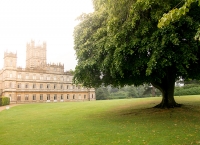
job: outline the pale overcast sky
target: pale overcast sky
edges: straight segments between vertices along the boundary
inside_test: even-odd
[[[77,63],[74,49],[73,48],[73,34],[74,26],[78,24],[78,22],[74,20],[81,14],[83,13],[88,13],[93,11],[92,0],[0,0],[0,70],[3,66],[3,59],[5,51],[10,52],[17,52],[18,59],[17,66],[25,67],[26,55],[26,43],[34,40],[36,44],[42,44],[44,40],[47,45],[47,63],[58,63],[60,62],[64,64],[66,70],[74,70]]]

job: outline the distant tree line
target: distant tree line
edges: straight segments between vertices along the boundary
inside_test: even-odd
[[[160,91],[154,87],[150,85],[144,84],[146,85],[134,86],[135,85],[130,86],[126,86],[121,88],[117,88],[109,86],[106,87],[102,86],[98,88],[96,88],[96,99],[99,100],[119,99],[136,98],[153,97],[157,97],[162,95]],[[200,81],[198,80],[185,80],[184,82],[184,86],[182,87],[175,87],[174,95],[176,96],[191,95],[200,95]]]
[[[161,96],[161,92],[157,89],[152,86],[148,85],[144,85],[136,86],[132,85],[130,86],[126,86],[121,88],[117,88],[109,86],[106,87],[102,86],[98,88],[96,88],[96,99],[99,100],[116,99],[136,98],[151,97],[157,96]]]

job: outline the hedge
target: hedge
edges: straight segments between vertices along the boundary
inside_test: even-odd
[[[200,95],[200,86],[187,86],[185,87],[181,87],[177,88],[179,87],[175,88],[174,96],[175,94],[175,96],[190,95]]]
[[[0,106],[3,106],[11,104],[10,103],[10,98],[6,97],[0,97]]]

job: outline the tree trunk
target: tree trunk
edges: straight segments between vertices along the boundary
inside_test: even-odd
[[[174,97],[175,80],[175,75],[171,74],[168,73],[166,77],[164,77],[161,81],[161,83],[157,82],[152,82],[152,85],[158,89],[162,92],[162,99],[161,103],[155,106],[157,108],[169,108],[180,107],[181,105],[176,103]]]

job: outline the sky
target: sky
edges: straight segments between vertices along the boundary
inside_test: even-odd
[[[74,27],[79,23],[76,18],[83,13],[89,13],[93,11],[92,0],[0,0],[0,69],[4,68],[3,67],[3,62],[4,52],[10,52],[17,53],[17,66],[22,66],[20,67],[25,68],[26,60],[26,44],[33,40],[35,41],[36,45],[42,44],[45,41],[47,45],[47,63],[60,63],[64,64],[65,71],[70,69],[74,70],[77,63],[75,52],[73,48],[74,45],[73,34]]]

